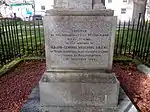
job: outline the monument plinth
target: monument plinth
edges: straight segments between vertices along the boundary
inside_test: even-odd
[[[116,26],[117,24],[117,18],[113,16],[113,11],[105,9],[104,5],[100,1],[94,0],[58,0],[54,2],[54,9],[47,11],[47,14],[44,18],[45,43],[46,55],[46,66],[47,68],[40,82],[40,102],[42,107],[51,112],[104,112],[102,111],[109,112],[117,111],[118,98],[119,92],[119,83],[116,78],[114,73],[107,73],[104,71],[111,71],[112,67],[114,46]]]

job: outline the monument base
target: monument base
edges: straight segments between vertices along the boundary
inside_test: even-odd
[[[44,112],[118,112],[118,110],[115,106],[115,108],[111,107],[112,108],[106,107],[107,108],[103,107],[70,107],[64,106],[66,107],[40,107],[42,108],[41,111]]]
[[[47,10],[47,14],[46,12],[47,16],[113,16],[114,15],[114,11],[109,9],[105,10],[107,9],[92,10],[81,11],[79,10],[62,10],[50,9],[52,10]]]
[[[115,74],[111,73],[87,72],[89,73],[83,72],[70,72],[64,73],[66,72],[59,72],[61,73],[55,72],[46,72],[41,79],[39,83],[40,91],[40,105],[49,109],[52,110],[56,110],[51,112],[54,112],[58,110],[60,110],[58,112],[64,107],[68,109],[76,109],[75,110],[75,112],[77,111],[76,108],[77,108],[84,111],[80,111],[82,112],[88,112],[86,109],[92,109],[89,112],[91,112],[95,109],[99,112],[98,110],[104,110],[106,109],[111,110],[116,108],[118,104],[119,84],[118,80],[116,79]],[[68,112],[74,112],[73,110],[71,111]]]
[[[29,98],[22,107],[20,111],[23,112],[54,112],[56,111],[51,110],[50,111],[51,107],[41,107],[40,104],[39,86],[39,84],[37,84],[29,96]],[[115,110],[115,109],[112,111],[110,111],[110,112],[115,112],[114,111],[117,112],[138,112],[138,111],[128,97],[122,89],[120,88],[119,96],[119,100],[118,105],[116,111]],[[83,111],[78,111],[79,110],[75,111],[72,112],[81,112]],[[109,111],[107,111],[107,108],[106,110],[105,108],[106,112],[109,112]],[[56,112],[57,112],[61,112],[57,110]],[[63,108],[61,107],[56,107],[59,108]],[[64,112],[68,112],[70,111],[66,111]],[[69,107],[72,108],[74,107]],[[70,110],[69,108],[68,110]],[[97,112],[96,110],[95,112]]]

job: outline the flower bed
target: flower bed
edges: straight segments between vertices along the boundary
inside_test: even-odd
[[[4,76],[0,78],[0,112],[18,112],[21,110],[20,109],[28,98],[28,96],[31,92],[32,90],[39,81],[41,77],[45,70],[45,62],[43,61],[26,61],[28,62],[23,62],[19,64],[16,68],[14,68],[5,75]],[[136,105],[142,112],[150,112],[150,78],[149,78],[144,74],[138,71],[135,64],[131,63],[123,64],[119,63],[115,63],[113,67],[113,71],[115,72],[119,79],[122,87],[124,88],[127,94]]]
[[[126,93],[137,107],[142,111],[140,112],[150,112],[150,78],[148,78],[145,74],[138,71],[135,64],[130,63],[126,64],[122,64],[116,63],[115,65],[114,63],[113,69],[116,74],[117,75],[122,87],[124,88]]]
[[[40,79],[45,70],[45,62],[37,61],[31,61],[27,62],[24,62],[18,65],[19,66],[13,69],[5,75],[4,76],[0,78],[0,112],[19,112],[20,109],[27,99],[29,94],[30,94],[32,90],[38,82]]]

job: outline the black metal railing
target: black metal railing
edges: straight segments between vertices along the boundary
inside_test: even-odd
[[[130,21],[122,23],[119,20],[118,27],[116,32],[116,36],[115,47],[114,56],[120,56],[124,55],[125,56],[132,57],[134,60],[135,58],[137,59],[148,62],[150,63],[150,34],[149,36],[150,28],[150,23],[147,19],[147,21],[140,21],[140,17],[138,21],[138,22],[128,20]]]
[[[44,33],[43,24],[41,20],[29,21],[23,21],[15,19],[0,19],[0,67],[9,62],[13,60],[18,57],[33,56],[44,56]]]
[[[45,56],[44,35],[44,31],[43,24],[42,20],[27,21],[23,21],[15,19],[0,19],[0,67],[1,67],[5,64],[12,61],[13,60],[18,57],[28,57],[39,56],[43,57]],[[134,59],[139,59],[143,61],[150,62],[150,22],[148,21],[141,21],[139,17],[138,22],[133,21],[123,22],[119,21],[116,33],[115,47],[114,52],[114,56],[124,56],[131,57]]]

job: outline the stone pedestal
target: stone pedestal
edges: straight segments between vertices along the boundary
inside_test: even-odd
[[[41,104],[44,106],[99,106],[116,107],[118,102],[119,87],[119,83],[112,73],[101,73],[97,72],[89,73],[62,73],[46,72],[40,82],[40,86],[41,90],[40,94],[42,99],[41,100]]]
[[[72,73],[73,72],[68,73],[62,72],[58,73],[54,72],[46,72],[42,78],[42,79],[39,84],[40,88],[40,103],[42,107],[45,107],[53,112],[59,112],[62,110],[66,112],[103,112],[103,110],[107,109],[108,110],[112,110],[109,112],[117,111],[118,100],[119,88],[119,83],[117,79],[115,78],[115,74],[109,73],[92,72],[88,72]]]
[[[41,80],[39,84],[40,88],[40,103],[42,107],[44,107],[53,112],[110,112],[117,111],[118,98],[119,92],[119,83],[113,73],[107,73],[108,71],[111,72],[112,66],[114,46],[116,26],[117,24],[117,18],[113,16],[113,10],[106,10],[104,6],[100,2],[99,4],[95,1],[89,0],[64,0],[62,1],[58,0],[55,4],[54,9],[47,12],[47,16],[44,17],[45,44],[46,54],[46,65],[47,69]]]

